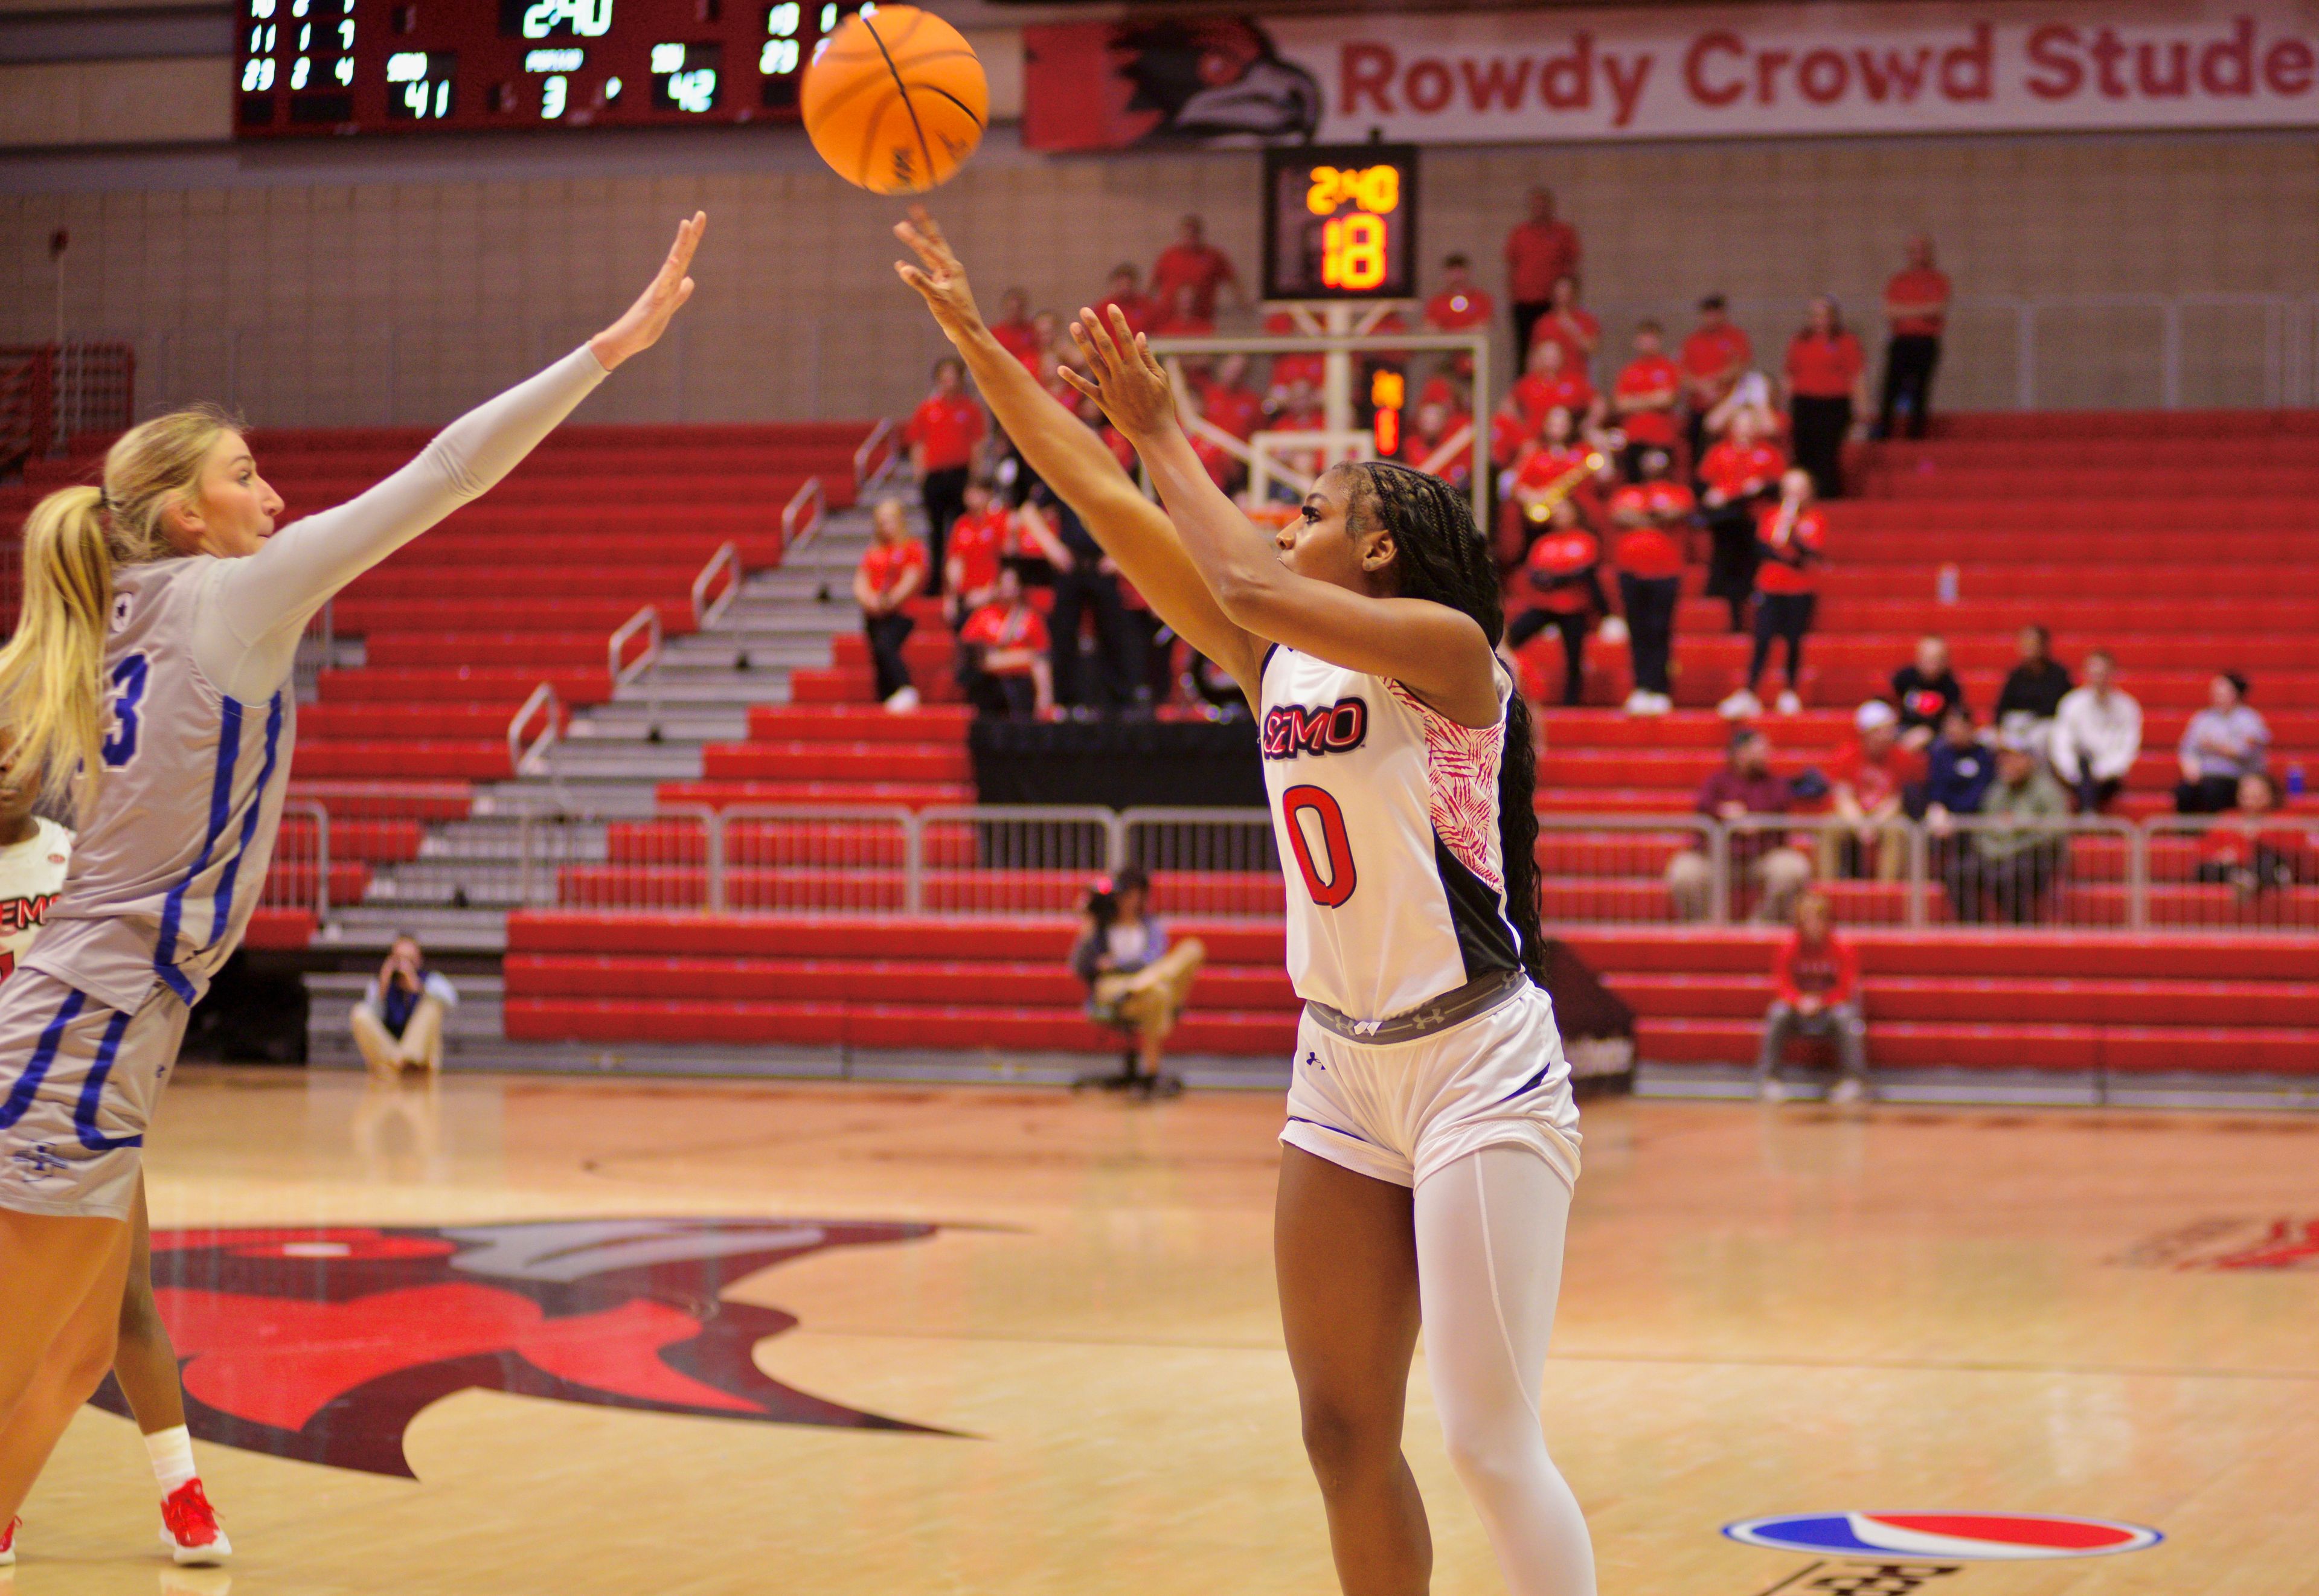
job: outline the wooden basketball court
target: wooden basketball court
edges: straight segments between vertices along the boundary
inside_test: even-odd
[[[736,1593],[1213,1596],[1334,1591],[1276,1319],[1268,1249],[1279,1105],[1272,1094],[1207,1094],[1150,1108],[1047,1091],[465,1079],[393,1094],[341,1075],[191,1071],[168,1096],[148,1165],[156,1228],[262,1227],[256,1235],[179,1238],[156,1273],[185,1283],[165,1294],[194,1396],[356,1467],[204,1444],[197,1454],[239,1555],[229,1571],[173,1571],[156,1549],[150,1483],[131,1425],[93,1407],[76,1423],[29,1505],[14,1596],[170,1592]],[[1747,1596],[1781,1591],[2290,1596],[2319,1591],[2319,1117],[1610,1103],[1593,1105],[1548,1393],[1548,1436],[1593,1525],[1605,1596]],[[1736,1519],[1844,1510],[2063,1514],[2150,1526],[2167,1537],[2154,1548],[2082,1560],[2002,1562],[1762,1549],[1719,1533]],[[1413,1383],[1410,1455],[1433,1512],[1439,1592],[1499,1591],[1486,1545],[1444,1461],[1421,1368]],[[731,1280],[705,1293],[566,1294],[653,1258],[677,1281],[706,1249]],[[702,1351],[694,1320],[726,1324],[767,1382]],[[821,1420],[866,1414],[916,1429],[770,1420],[765,1393]],[[628,1393],[627,1406],[565,1398],[582,1386]],[[735,1418],[652,1410],[726,1403]]]

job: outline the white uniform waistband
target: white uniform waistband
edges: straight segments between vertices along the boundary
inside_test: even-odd
[[[1515,969],[1489,972],[1408,1010],[1376,1021],[1358,1021],[1324,1004],[1308,998],[1304,1011],[1317,1024],[1348,1040],[1373,1045],[1398,1044],[1422,1038],[1471,1020],[1516,998],[1529,984],[1526,970]]]

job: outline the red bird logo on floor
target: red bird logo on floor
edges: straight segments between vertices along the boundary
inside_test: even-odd
[[[787,1312],[722,1300],[723,1289],[763,1268],[823,1249],[916,1240],[934,1233],[932,1224],[747,1220],[671,1219],[570,1221],[437,1228],[219,1229],[153,1231],[152,1271],[157,1303],[176,1345],[191,1432],[203,1440],[334,1466],[414,1478],[402,1444],[408,1423],[431,1402],[471,1386],[601,1406],[776,1423],[943,1432],[843,1406],[785,1386],[754,1366],[753,1346],[799,1322]],[[109,1379],[94,1401],[125,1415],[119,1388]]]

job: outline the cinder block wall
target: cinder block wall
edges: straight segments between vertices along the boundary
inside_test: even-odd
[[[938,339],[891,273],[893,204],[845,187],[816,164],[797,134],[756,132],[749,170],[696,138],[590,166],[583,139],[492,148],[486,181],[442,158],[419,170],[367,151],[278,149],[186,159],[80,157],[52,183],[22,167],[0,199],[0,340],[46,338],[54,305],[48,235],[69,226],[68,318],[77,335],[135,338],[148,407],[197,396],[230,399],[261,424],[433,423],[562,350],[609,318],[647,275],[678,215],[701,205],[714,217],[699,299],[676,345],[623,375],[590,410],[597,419],[734,419],[896,413],[916,399]],[[1501,241],[1531,182],[1550,182],[1585,237],[1587,292],[1617,338],[1646,310],[1677,319],[1710,287],[1731,293],[1770,362],[1813,291],[1836,291],[1873,327],[1875,298],[1908,232],[1930,230],[1971,307],[1960,314],[1943,382],[1954,402],[2006,406],[2017,398],[2022,300],[2053,301],[2035,317],[2039,403],[2156,403],[2160,311],[2131,296],[2207,296],[2181,313],[2179,392],[2186,404],[2307,397],[2313,358],[2308,297],[2319,292],[2319,142],[2305,137],[2177,135],[1705,143],[1428,151],[1422,217],[1427,263],[1463,248],[1496,286]],[[1021,153],[1006,132],[934,201],[988,298],[1018,283],[1042,305],[1075,306],[1120,258],[1149,265],[1183,211],[1197,210],[1250,277],[1257,268],[1254,155],[1218,152],[1051,160]],[[2300,311],[2260,296],[2305,296]]]

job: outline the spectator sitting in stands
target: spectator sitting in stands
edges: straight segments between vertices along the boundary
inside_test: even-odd
[[[2300,828],[2275,825],[2279,796],[2277,785],[2266,772],[2251,772],[2240,780],[2236,812],[2217,823],[2203,835],[2196,877],[2201,882],[2230,884],[2242,903],[2267,890],[2291,886],[2311,878],[2305,835]]]
[[[1979,813],[1987,790],[1995,777],[1995,756],[1978,738],[1970,709],[1960,702],[1949,708],[1943,719],[1941,735],[1927,753],[1927,772],[1921,789],[1923,816],[1928,829],[1938,836],[1952,834],[1951,818]]]
[[[1132,332],[1148,332],[1160,307],[1154,299],[1140,291],[1138,268],[1130,263],[1120,263],[1109,275],[1105,296],[1096,308],[1098,314],[1107,317],[1109,308],[1116,305],[1126,319]]]
[[[406,933],[397,938],[361,1002],[349,1013],[350,1028],[366,1064],[374,1076],[392,1080],[411,1068],[439,1072],[442,1063],[442,1031],[447,1011],[458,1004],[458,994],[447,979],[425,966],[423,951],[416,938]]]
[[[1664,351],[1664,332],[1658,321],[1647,320],[1638,324],[1633,338],[1634,358],[1622,369],[1613,384],[1610,399],[1617,428],[1625,440],[1620,451],[1622,464],[1629,481],[1642,481],[1640,464],[1646,450],[1674,450],[1679,437],[1678,411],[1683,383],[1682,370]]]
[[[2056,775],[2075,795],[2081,813],[2097,814],[2105,809],[2122,788],[2140,753],[2143,718],[2140,705],[2114,683],[2114,659],[2106,649],[2089,651],[2085,661],[2086,682],[2064,695],[2046,739],[2047,753]]]
[[[1113,879],[1099,879],[1085,898],[1082,929],[1069,958],[1072,969],[1089,988],[1085,1013],[1095,1023],[1132,1032],[1137,1041],[1121,1076],[1087,1082],[1138,1090],[1147,1097],[1178,1096],[1183,1083],[1162,1069],[1162,1050],[1205,956],[1203,943],[1191,937],[1171,946],[1162,924],[1148,916],[1149,881],[1143,870],[1130,867]]]
[[[2042,919],[2046,897],[2060,877],[2067,851],[2068,798],[2025,741],[2001,742],[1997,755],[1997,777],[1984,795],[1981,815],[1986,824],[1972,830],[1967,845],[1954,852],[1945,879],[1955,917],[1964,923],[1980,923],[1995,917],[2020,925]]]
[[[2003,736],[2029,739],[2041,753],[2049,746],[2052,729],[2062,699],[2072,690],[2070,671],[2052,657],[2050,630],[2040,624],[2023,627],[2016,638],[2018,662],[2006,678],[1993,714],[1997,731]]]
[[[1701,502],[1711,539],[1706,593],[1725,600],[1729,609],[1731,632],[1747,631],[1747,604],[1753,593],[1757,563],[1757,526],[1760,510],[1776,498],[1787,462],[1783,451],[1765,438],[1762,412],[1744,408],[1733,415],[1728,436],[1709,448],[1698,472],[1706,487]]]
[[[993,600],[1002,560],[1012,551],[1015,513],[994,503],[990,484],[979,478],[970,481],[965,495],[965,511],[952,527],[946,549],[943,610],[946,622],[954,629],[962,618]]]
[[[971,615],[958,634],[961,645],[960,685],[979,714],[1014,718],[1046,716],[1054,705],[1049,630],[1043,618],[1024,600],[1019,573],[1010,565],[1002,568],[993,600]]]
[[[1467,256],[1455,252],[1445,258],[1442,287],[1424,305],[1424,321],[1431,329],[1447,334],[1487,328],[1493,319],[1494,304],[1491,295],[1473,282]],[[1457,374],[1471,379],[1471,358],[1460,351],[1448,362]]]
[[[1595,500],[1594,487],[1610,480],[1610,463],[1575,433],[1575,419],[1569,410],[1557,407],[1546,412],[1538,441],[1525,448],[1512,474],[1507,495],[1511,527],[1502,525],[1501,559],[1507,564],[1517,564],[1525,555],[1528,543],[1543,530],[1557,504],[1568,499],[1588,503]]]
[[[1885,881],[1899,880],[1907,861],[1908,841],[1905,813],[1905,793],[1920,777],[1922,761],[1898,740],[1899,717],[1891,706],[1878,699],[1860,704],[1854,717],[1856,738],[1835,754],[1831,779],[1834,813],[1844,825],[1827,828],[1821,834],[1819,869],[1825,878],[1872,875]]]
[[[1215,333],[1215,322],[1198,311],[1196,289],[1190,283],[1179,283],[1175,287],[1170,297],[1161,302],[1161,309],[1148,330],[1153,337],[1206,337]],[[1187,356],[1187,368],[1192,363]]]
[[[1219,290],[1227,290],[1232,305],[1244,308],[1245,299],[1230,257],[1205,240],[1204,218],[1195,212],[1181,217],[1178,240],[1160,254],[1154,266],[1150,278],[1152,298],[1165,305],[1177,306],[1181,292],[1188,289],[1191,299],[1182,307],[1189,315],[1213,325]]]
[[[2219,813],[2229,808],[2236,798],[2242,777],[2264,771],[2271,736],[2262,717],[2244,702],[2250,690],[2246,679],[2233,671],[2217,674],[2210,682],[2209,705],[2192,717],[2178,748],[2183,779],[2176,790],[2177,809],[2183,814]]]
[[[1533,591],[1534,606],[1518,610],[1505,627],[1504,649],[1510,655],[1551,625],[1560,632],[1565,661],[1563,705],[1575,708],[1583,702],[1584,643],[1595,618],[1610,609],[1600,579],[1602,557],[1599,541],[1584,527],[1574,501],[1566,497],[1553,507],[1548,526],[1529,549],[1524,584]]]
[[[1409,446],[1403,451],[1407,459],[1462,490],[1470,484],[1472,477],[1471,416],[1448,403],[1430,400],[1419,405],[1411,425]],[[1469,434],[1457,451],[1443,462],[1435,460],[1443,448],[1462,428]]]
[[[1027,295],[1022,288],[1008,288],[1001,298],[1001,314],[989,328],[998,342],[1019,360],[1029,361],[1040,349],[1042,342],[1037,324],[1029,313]]]
[[[1767,1012],[1755,1074],[1760,1100],[1776,1104],[1786,1096],[1779,1074],[1788,1040],[1794,1035],[1831,1037],[1838,1053],[1840,1078],[1828,1100],[1840,1105],[1856,1103],[1867,1096],[1864,1024],[1856,949],[1833,929],[1830,905],[1823,895],[1815,892],[1804,894],[1796,904],[1793,932],[1776,951],[1773,965],[1773,1000]]]
[[[1706,419],[1729,396],[1753,361],[1752,344],[1745,331],[1728,319],[1727,300],[1717,293],[1702,299],[1698,305],[1698,321],[1681,347],[1692,459],[1697,464],[1706,453],[1709,430]]]
[[[1899,710],[1901,744],[1913,751],[1921,751],[1929,746],[1952,709],[1965,706],[1964,691],[1952,667],[1949,648],[1944,637],[1929,634],[1918,640],[1912,663],[1893,673],[1891,695]]]
[[[1557,408],[1568,410],[1580,433],[1591,431],[1600,419],[1602,402],[1582,368],[1572,366],[1561,344],[1548,340],[1530,351],[1524,375],[1511,386],[1501,406],[1501,412],[1515,419],[1527,437],[1539,437],[1548,413]]]
[[[1709,777],[1693,805],[1698,813],[1728,825],[1749,816],[1784,814],[1792,800],[1791,784],[1771,771],[1772,745],[1767,736],[1756,728],[1742,726],[1731,732],[1726,767]],[[1785,834],[1773,828],[1734,830],[1728,839],[1728,857],[1734,878],[1750,882],[1760,893],[1750,917],[1764,923],[1784,923],[1812,875],[1811,863]],[[1688,921],[1704,918],[1710,909],[1711,863],[1704,853],[1692,848],[1675,855],[1667,867],[1665,881],[1678,918]]]
[[[1415,403],[1420,407],[1430,403],[1439,403],[1455,410],[1465,410],[1469,404],[1471,388],[1467,374],[1462,372],[1454,358],[1445,357],[1437,363],[1420,388]]]
[[[901,501],[889,498],[880,500],[872,511],[873,537],[853,575],[853,595],[863,615],[863,627],[872,656],[876,694],[888,709],[902,713],[916,708],[920,701],[902,651],[916,625],[906,608],[925,585],[929,564],[925,546],[910,536]]]

